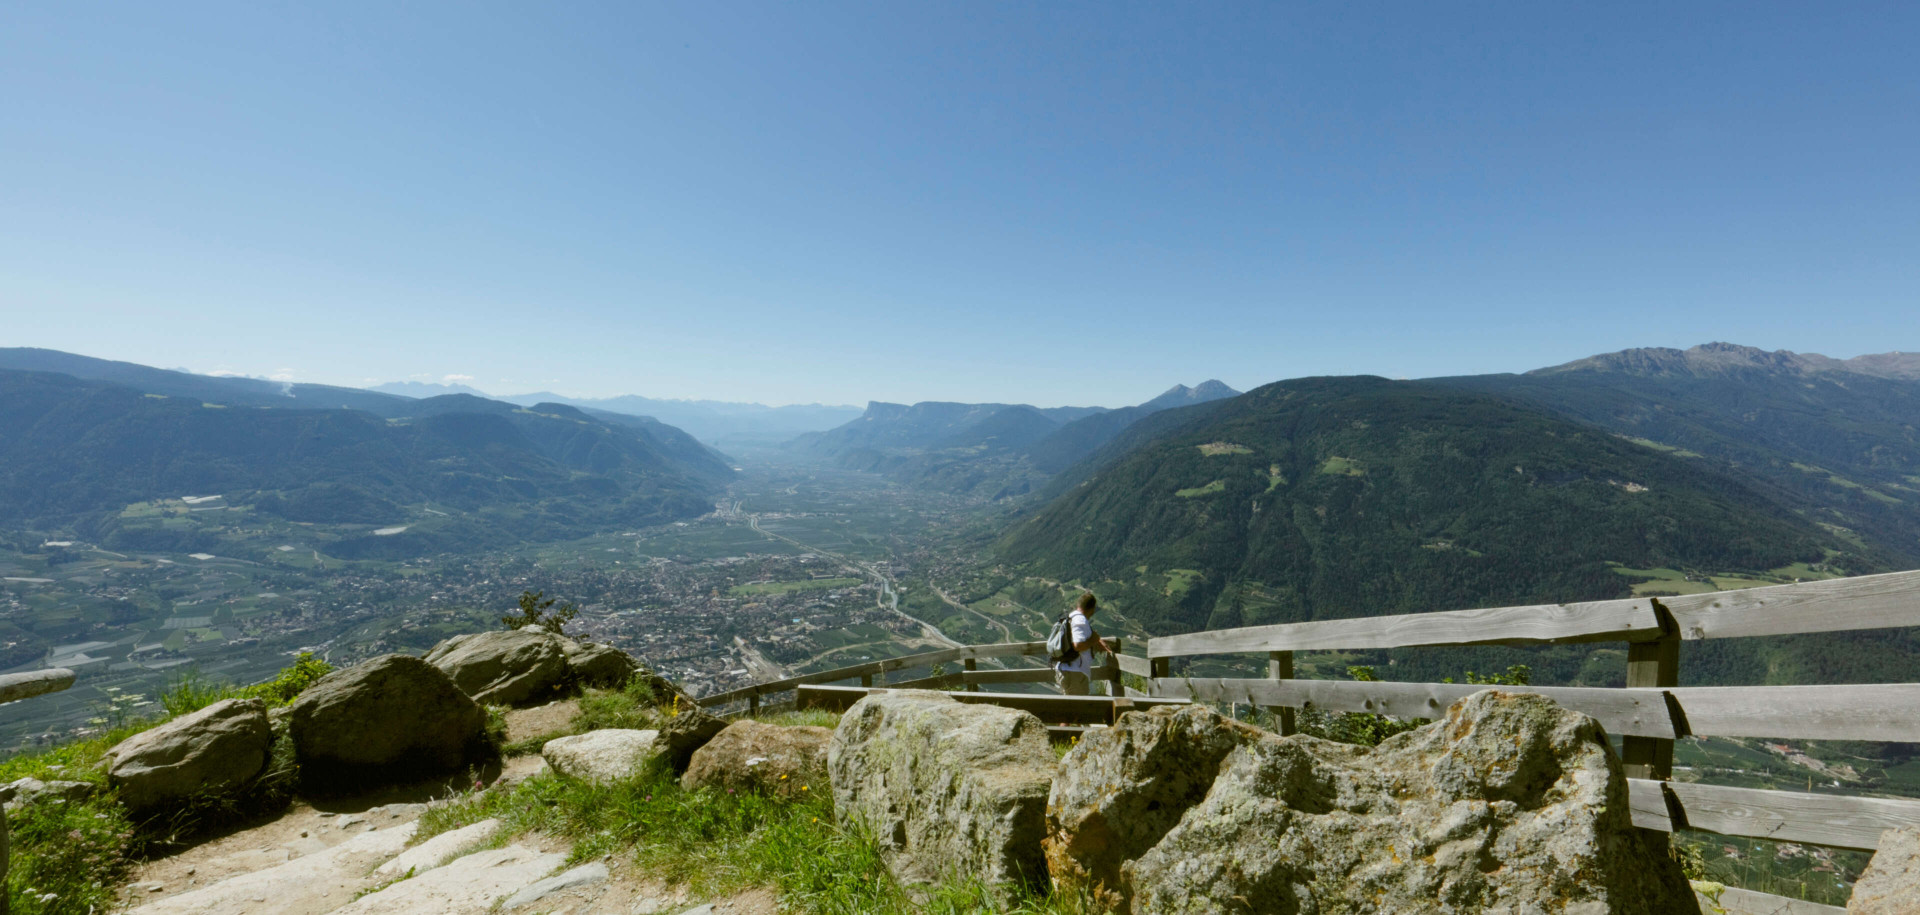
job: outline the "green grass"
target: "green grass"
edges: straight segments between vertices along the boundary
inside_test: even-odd
[[[1337,456],[1330,456],[1318,468],[1319,473],[1327,475],[1362,476],[1366,473],[1364,468],[1359,462],[1349,458]]]
[[[1702,456],[1698,453],[1678,447],[1657,442],[1644,438],[1629,436],[1620,436],[1620,437],[1639,445],[1670,454],[1677,457],[1686,458],[1698,458]]]
[[[1219,456],[1245,454],[1252,454],[1252,449],[1242,445],[1228,442],[1213,442],[1196,446],[1204,456]]]
[[[698,898],[714,899],[750,887],[774,887],[786,910],[809,915],[882,915],[1005,912],[1033,915],[1079,915],[1089,910],[1081,899],[1032,895],[1016,890],[1003,901],[977,880],[961,876],[932,888],[918,902],[893,880],[870,836],[835,823],[831,797],[811,797],[789,802],[749,793],[733,794],[715,790],[685,791],[671,772],[657,766],[625,782],[600,787],[543,773],[509,790],[479,791],[457,802],[433,808],[421,818],[420,839],[492,817],[502,820],[498,842],[532,831],[572,841],[572,862],[620,854],[652,877],[686,887]]]
[[[1175,495],[1181,498],[1194,498],[1209,495],[1225,490],[1225,480],[1215,480],[1203,486],[1176,490]]]
[[[1165,592],[1168,597],[1177,600],[1181,599],[1197,584],[1204,580],[1204,573],[1197,570],[1187,569],[1169,569],[1166,573],[1167,584]]]
[[[734,586],[729,589],[730,596],[738,597],[768,595],[780,595],[808,590],[831,589],[854,587],[864,583],[864,579],[849,577],[832,578],[801,581],[773,582],[755,582]]]
[[[1267,471],[1267,486],[1265,492],[1269,493],[1279,487],[1287,484],[1288,480],[1278,463],[1270,465]]]

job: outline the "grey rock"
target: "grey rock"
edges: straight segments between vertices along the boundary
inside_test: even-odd
[[[665,757],[674,772],[680,773],[686,770],[694,753],[727,727],[728,722],[709,713],[689,702],[677,705],[677,713],[665,721],[658,731]]]
[[[571,639],[562,639],[562,647],[573,679],[582,685],[606,688],[619,688],[624,686],[640,668],[637,662],[625,652],[608,645],[582,642]]]
[[[1267,738],[1231,750],[1203,801],[1188,809],[1160,841],[1121,869],[1134,914],[1246,911],[1286,913],[1467,913],[1591,912],[1597,915],[1694,915],[1698,903],[1660,837],[1632,827],[1625,779],[1598,723],[1539,696],[1487,690],[1452,705],[1442,720],[1367,749],[1300,736]]]
[[[87,782],[60,780],[44,781],[30,777],[25,777],[0,787],[0,801],[9,812],[22,806],[46,800],[69,801],[82,801],[92,797],[99,792],[98,786]]]
[[[1001,888],[1017,884],[1043,886],[1047,878],[1040,844],[1045,831],[1045,806],[1056,763],[1043,722],[1029,713],[992,705],[961,704],[944,692],[903,690],[868,695],[845,713],[829,744],[828,763],[837,818],[844,824],[861,826],[876,838],[892,873],[905,884],[927,883],[962,874]]]
[[[484,748],[485,712],[439,669],[417,657],[394,654],[375,658],[354,667],[330,673],[308,688],[294,703],[289,727],[305,780],[320,787],[395,783],[455,770]]]
[[[258,699],[231,699],[221,701],[128,738],[106,752],[107,783],[118,790],[121,800],[134,812],[147,812],[205,792],[241,787],[262,773],[268,761],[272,740],[264,703]]]
[[[1846,909],[1849,915],[1909,915],[1920,910],[1920,828],[1909,827],[1884,831],[1875,855],[1856,883]]]
[[[595,861],[574,868],[557,875],[536,882],[520,890],[506,900],[502,908],[509,911],[533,904],[557,893],[585,886],[595,885],[607,881],[610,875],[607,865],[603,862]]]
[[[1204,706],[1162,707],[1123,714],[1113,728],[1089,730],[1070,753],[1053,782],[1047,805],[1047,837],[1044,842],[1049,871],[1056,886],[1081,888],[1118,915],[1128,913],[1128,898],[1121,882],[1121,866],[1140,857],[1177,824],[1184,813],[1204,800],[1227,756],[1237,748],[1271,737],[1271,733],[1231,720]]]
[[[826,768],[826,754],[833,732],[825,727],[797,726],[783,727],[746,719],[733,722],[693,754],[681,781],[687,790],[709,787],[749,791],[784,797],[831,790]]]
[[[635,776],[662,749],[656,730],[601,729],[578,735],[553,739],[542,746],[542,756],[551,768],[562,775],[601,784],[624,780]]]
[[[532,627],[511,631],[494,631],[462,635],[441,642],[428,651],[423,659],[448,674],[458,687],[477,702],[496,705],[517,705],[545,698],[568,682],[569,669],[562,638]]]

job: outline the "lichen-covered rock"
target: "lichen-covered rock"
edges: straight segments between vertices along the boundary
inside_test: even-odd
[[[542,756],[551,768],[563,775],[602,784],[623,780],[640,773],[642,769],[662,748],[657,740],[659,732],[655,730],[601,729],[583,734],[559,738],[547,742],[542,749]]]
[[[1049,871],[1056,886],[1083,889],[1118,915],[1127,915],[1129,902],[1120,881],[1122,865],[1141,856],[1178,823],[1183,813],[1203,801],[1230,751],[1273,735],[1236,721],[1203,706],[1163,706],[1122,715],[1114,727],[1088,731],[1062,765],[1048,798],[1045,849]]]
[[[6,811],[14,811],[24,806],[45,801],[73,802],[86,800],[99,793],[100,787],[94,783],[66,780],[43,781],[32,777],[24,777],[0,787],[0,800]]]
[[[1625,779],[1598,723],[1537,696],[1488,690],[1450,706],[1443,720],[1367,749],[1298,736],[1266,738],[1231,751],[1205,798],[1148,851],[1121,868],[1135,915],[1230,912],[1335,913],[1565,913],[1569,915],[1695,915],[1699,907],[1687,883],[1659,840],[1631,826]]]
[[[261,773],[268,762],[272,740],[265,705],[260,699],[231,699],[218,702],[126,739],[106,752],[108,785],[118,789],[121,800],[134,812],[144,812],[185,800],[197,794],[245,785]]]
[[[681,783],[687,790],[710,787],[750,791],[785,797],[796,797],[809,792],[822,792],[831,789],[826,768],[826,754],[833,732],[825,727],[800,726],[782,727],[748,719],[733,722],[693,754]]]
[[[638,663],[625,652],[606,644],[584,643],[571,639],[562,639],[562,646],[572,678],[582,685],[616,689],[625,685],[638,671]]]
[[[562,638],[533,626],[519,630],[472,633],[444,640],[425,653],[424,660],[447,673],[454,683],[477,702],[495,705],[518,705],[547,697],[568,682],[570,670]]]
[[[1846,908],[1849,915],[1908,915],[1920,911],[1920,828],[1909,827],[1883,832],[1878,848],[1869,865],[1856,883]]]
[[[395,783],[454,770],[484,749],[485,712],[440,669],[415,656],[394,654],[374,658],[354,667],[330,673],[305,690],[293,704],[288,726],[305,782],[314,787],[353,787]]]
[[[902,690],[868,695],[845,713],[829,745],[828,764],[837,816],[842,823],[861,825],[874,835],[893,874],[904,883],[926,883],[957,875],[983,880],[990,885],[1044,885],[1047,876],[1040,844],[1045,832],[1045,804],[1056,766],[1044,724],[1030,713],[993,705],[960,703],[941,691]]]
[[[666,719],[659,729],[664,756],[674,772],[685,773],[693,754],[729,726],[727,721],[711,714],[691,703],[677,704],[677,713]]]

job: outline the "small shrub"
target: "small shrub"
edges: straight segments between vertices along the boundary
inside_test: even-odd
[[[544,591],[526,591],[518,598],[518,612],[500,618],[500,623],[509,630],[516,630],[530,625],[539,627],[556,635],[564,635],[564,626],[576,617],[578,610],[572,603],[561,604],[556,608],[557,599],[544,598]]]
[[[588,690],[577,699],[578,711],[572,723],[573,731],[580,732],[609,728],[642,729],[657,727],[662,716],[656,709],[658,699],[644,677],[634,677],[620,690]]]

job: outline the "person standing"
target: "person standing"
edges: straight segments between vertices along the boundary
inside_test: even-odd
[[[1099,610],[1096,597],[1090,592],[1084,592],[1078,599],[1076,605],[1067,615],[1068,638],[1075,652],[1073,657],[1055,663],[1055,682],[1063,695],[1076,696],[1090,695],[1090,680],[1093,652],[1097,650],[1113,653],[1111,645],[1094,630],[1090,620]]]

